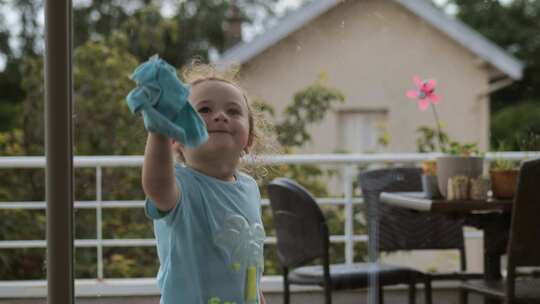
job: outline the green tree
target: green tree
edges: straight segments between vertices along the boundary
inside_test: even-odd
[[[294,95],[293,102],[286,107],[284,114],[285,119],[277,124],[276,128],[278,136],[278,140],[284,147],[301,147],[312,139],[308,129],[309,125],[318,123],[322,121],[327,112],[339,103],[343,103],[345,99],[344,95],[339,90],[326,86],[326,76],[320,75],[318,80],[313,84],[301,90]]]
[[[6,22],[6,12],[0,10],[0,132],[8,130],[12,127],[15,122],[15,118],[18,112],[18,104],[22,98],[23,92],[20,87],[20,83],[21,79],[18,67],[18,61],[14,61],[14,52],[9,43],[13,35],[10,31],[7,23]],[[0,1],[0,7],[4,7],[7,1]]]
[[[134,57],[121,48],[110,48],[108,44],[90,41],[74,50],[74,145],[76,155],[119,155],[142,154],[146,134],[139,117],[132,115],[125,104],[125,94],[135,85],[127,76],[139,64]],[[22,86],[27,93],[23,102],[23,110],[17,125],[22,127],[6,132],[0,133],[0,152],[12,155],[43,155],[43,63],[40,57],[26,59],[22,68],[23,74],[30,75],[23,80]],[[0,175],[0,201],[44,200],[44,181],[43,170],[1,170]],[[44,213],[29,212],[25,210],[3,210],[1,216],[7,220],[0,224],[0,239],[35,239],[44,237],[44,225],[35,225],[44,222]],[[116,170],[112,169],[103,171],[105,199],[124,199],[144,196],[140,188],[139,170]],[[117,229],[113,236],[126,237],[137,231],[141,237],[151,237],[151,229],[142,212],[128,212],[120,209],[104,214],[105,227],[130,227],[126,229]],[[1,267],[0,276],[4,278],[25,279],[41,275],[41,267],[34,268],[36,272],[18,272],[24,264],[39,265],[43,263],[43,252],[33,251],[26,254],[2,254],[1,262],[10,267]],[[77,200],[94,199],[93,186],[90,192],[87,185],[94,185],[95,176],[92,171],[76,170],[75,195]],[[95,237],[95,214],[81,211],[76,214],[76,228],[77,236]],[[77,264],[79,274],[89,276],[95,262],[87,257],[96,253],[82,250],[80,254],[81,261],[87,261],[87,265]],[[22,226],[33,227],[25,230],[23,235],[17,228]],[[110,252],[109,258],[119,259],[114,252]]]
[[[504,150],[513,151],[529,151],[540,150],[540,145],[534,142],[536,136],[540,135],[540,122],[538,118],[540,115],[540,107],[537,102],[525,102],[515,106],[502,109],[492,116],[491,123],[492,138],[502,139],[498,142],[504,142]]]
[[[175,4],[172,0],[95,0],[74,6],[73,14],[74,30],[74,48],[80,47],[88,41],[108,41],[112,43],[123,43],[130,53],[140,62],[147,60],[149,56],[158,53],[170,63],[179,67],[195,56],[208,60],[210,49],[222,53],[225,49],[225,24],[232,1],[190,0],[179,2],[167,15],[171,17],[164,18],[161,12],[164,3]],[[0,0],[0,57],[4,57],[7,62],[5,71],[0,71],[0,131],[8,130],[19,127],[13,117],[19,116],[23,110],[20,105],[25,97],[25,91],[22,86],[24,72],[19,69],[29,57],[33,58],[41,55],[43,50],[43,30],[38,22],[38,14],[43,8],[43,0],[26,0],[12,1],[8,7],[6,0]],[[273,15],[273,6],[278,0],[242,0],[237,2],[242,12],[246,24],[253,22],[254,16],[264,12],[269,16]],[[16,14],[21,28],[18,33],[11,32],[2,18],[7,9],[13,9],[12,13]],[[17,43],[8,43],[15,38]]]
[[[39,13],[43,8],[43,1],[29,0],[19,0],[17,1],[12,1],[12,6],[18,13],[19,18],[18,23],[20,30],[17,36],[20,47],[15,51],[24,56],[34,56],[40,53],[42,50],[43,45],[42,40],[42,30],[38,22],[39,18]]]
[[[76,48],[91,40],[104,39],[108,37],[113,31],[121,26],[129,16],[126,3],[120,1],[100,0],[92,0],[89,5],[75,5],[73,9],[73,17],[74,47]],[[140,8],[142,1],[134,0],[129,2],[129,7],[133,9]]]
[[[0,132],[10,130],[15,124],[17,115],[20,113],[20,103],[24,96],[24,92],[21,87],[20,83],[22,79],[19,69],[20,61],[11,60],[12,56],[6,55],[6,66],[4,70],[0,72]],[[2,51],[0,51],[1,56]]]
[[[492,97],[493,109],[495,111],[518,102],[524,102],[531,99],[539,103],[540,89],[540,63],[538,59],[540,55],[540,11],[540,1],[534,0],[513,0],[504,4],[500,1],[464,0],[448,0],[447,2],[457,6],[457,17],[461,20],[504,49],[526,63],[523,79],[506,88],[496,92]]]
[[[146,60],[149,56],[158,53],[171,64],[175,66],[182,66],[195,56],[208,61],[210,49],[221,53],[226,50],[226,42],[225,25],[228,20],[228,14],[235,1],[193,0],[179,2],[172,17],[166,18],[161,16],[159,6],[150,5],[143,9],[137,11],[121,25],[121,30],[129,40],[128,50],[141,61]],[[246,25],[255,21],[249,14],[264,12],[270,16],[274,15],[272,7],[276,0],[246,0],[237,2]]]
[[[168,18],[162,17],[157,1],[142,0],[138,1],[116,1],[94,0],[88,4],[74,7],[74,124],[75,154],[80,155],[140,155],[143,151],[145,133],[140,118],[131,114],[125,104],[124,97],[134,85],[128,77],[135,67],[153,53],[158,53],[179,67],[195,54],[206,59],[210,49],[224,51],[224,23],[231,1],[183,1]],[[21,0],[12,5],[19,15],[21,30],[18,34],[10,32],[0,17],[0,54],[7,61],[5,70],[0,71],[0,155],[43,155],[43,88],[42,33],[36,22],[42,2],[35,0]],[[155,276],[157,264],[155,248],[112,248],[104,251],[106,276]],[[44,171],[39,170],[1,170],[0,175],[0,201],[44,201]],[[0,277],[7,279],[35,279],[44,277],[44,249],[3,250],[0,255]],[[105,209],[103,216],[104,238],[152,237],[151,222],[146,219],[142,210]],[[1,210],[0,217],[6,219],[0,223],[0,239],[45,239],[45,215],[44,211]],[[103,171],[103,198],[107,200],[140,198],[144,197],[140,187],[140,169],[108,169]],[[93,170],[79,169],[75,173],[75,196],[77,200],[91,200],[95,198],[95,176]],[[95,248],[77,248],[76,253],[76,277],[96,277]],[[91,210],[77,210],[75,214],[76,238],[95,238],[95,212]],[[273,1],[247,0],[242,3],[244,9],[257,8],[267,10]],[[18,39],[19,48],[15,49],[8,43],[11,38]],[[5,0],[0,0],[1,8],[5,8]]]
[[[505,111],[499,117],[497,113],[501,110],[511,108],[521,103],[529,105],[523,106],[537,113],[540,103],[540,49],[540,0],[519,0],[507,1],[493,0],[489,1],[479,0],[447,0],[445,5],[455,5],[457,9],[457,18],[464,22],[501,47],[525,63],[524,75],[522,79],[505,88],[498,91],[491,95],[491,110],[498,123],[513,121],[513,125],[499,125],[491,124],[492,130],[491,144],[494,148],[499,141],[510,142],[515,140],[515,136],[500,130],[504,128],[523,131],[530,128],[529,121],[521,120],[517,117],[510,119],[510,115],[521,111],[520,109]],[[518,134],[522,137],[527,134]]]
[[[0,12],[0,54],[5,57],[8,57],[12,55],[12,51],[9,45],[9,40],[11,36],[8,26],[5,21],[6,19],[6,13],[1,11]],[[4,6],[5,5],[5,1],[0,1],[0,6]]]
[[[75,153],[79,155],[142,154],[145,135],[140,119],[130,113],[124,103],[125,95],[135,84],[127,78],[138,63],[155,53],[159,53],[178,67],[194,55],[207,58],[209,49],[224,50],[223,24],[229,2],[197,1],[186,1],[178,7],[178,13],[169,18],[163,17],[156,6],[150,5],[152,1],[141,1],[141,8],[129,14],[114,2],[94,1],[95,7],[76,7],[76,12],[94,24],[86,28],[75,29],[82,36],[77,38],[74,56],[74,121]],[[3,155],[43,155],[43,61],[37,56],[26,56],[18,58],[18,75],[29,75],[20,80],[20,112],[10,131],[0,132],[0,150]],[[345,98],[338,90],[326,86],[323,78],[295,94],[293,105],[288,108],[281,125],[291,124],[295,128],[287,131],[296,140],[292,143],[284,143],[290,151],[303,145],[310,140],[307,128],[323,119],[324,115]],[[123,250],[111,249],[105,251],[106,276],[152,276],[156,270],[156,254],[147,248],[133,248]],[[30,200],[44,200],[43,171],[13,172],[8,170],[0,172],[0,200],[8,201],[26,197]],[[142,212],[120,209],[104,213],[104,238],[152,237],[150,223]],[[0,255],[0,276],[13,279],[43,278],[43,251],[34,250]],[[10,220],[0,223],[0,237],[5,239],[44,238],[44,213],[19,212],[3,211],[1,216]],[[104,200],[143,198],[140,188],[139,169],[121,171],[112,169],[104,171]],[[314,166],[281,166],[266,176],[267,180],[272,176],[288,176],[305,185],[317,196],[326,196],[326,186],[320,177],[328,173]],[[94,199],[94,173],[90,170],[77,170],[75,181],[76,200]],[[92,277],[96,275],[94,248],[76,250],[76,265],[77,277]],[[76,215],[76,238],[95,238],[95,215],[93,211],[77,210]],[[269,2],[252,0],[245,1],[246,5],[266,7]],[[340,218],[335,216],[334,233],[339,233],[343,226]],[[324,211],[335,215],[340,211],[331,206]],[[22,235],[15,227],[31,226]],[[3,229],[6,225],[12,225],[13,229]],[[275,262],[268,262],[275,268]]]

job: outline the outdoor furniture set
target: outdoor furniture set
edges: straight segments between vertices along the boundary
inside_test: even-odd
[[[395,168],[364,171],[359,174],[358,180],[363,197],[369,238],[367,249],[368,261],[363,263],[343,264],[331,264],[329,234],[326,220],[315,199],[304,187],[289,179],[277,178],[268,185],[268,193],[272,210],[277,242],[278,259],[283,270],[284,290],[284,304],[290,303],[290,285],[318,285],[324,288],[325,304],[332,303],[332,290],[368,288],[369,303],[384,303],[383,286],[408,284],[408,303],[416,303],[416,284],[421,283],[424,290],[424,303],[435,303],[432,294],[431,282],[435,280],[459,280],[459,303],[466,304],[468,293],[479,293],[485,296],[485,303],[498,303],[503,300],[507,303],[540,303],[540,280],[535,275],[534,268],[540,266],[540,231],[536,215],[540,213],[540,159],[523,162],[519,175],[516,193],[513,199],[453,200],[426,198],[422,185],[422,168]],[[384,264],[379,258],[381,252],[424,250],[429,249],[453,249],[459,251],[460,267],[459,271],[444,273],[431,273],[404,266]],[[463,226],[472,226],[484,231],[484,273],[472,273],[467,271],[463,230]],[[508,254],[506,277],[501,276],[500,258],[504,253]],[[525,272],[521,271],[523,267],[527,267]],[[315,260],[321,264],[314,265]]]

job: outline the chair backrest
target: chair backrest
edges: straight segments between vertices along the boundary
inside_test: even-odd
[[[377,251],[413,250],[418,249],[456,249],[460,251],[461,257],[461,269],[465,270],[465,264],[463,229],[463,219],[454,220],[442,215],[418,212],[380,203],[379,197],[381,192],[393,192],[422,191],[420,168],[389,168],[360,172],[359,177],[359,182],[367,211],[368,229],[370,247]],[[375,257],[370,254],[371,259]]]
[[[508,250],[508,267],[531,266],[540,266],[540,226],[538,223],[538,216],[540,213],[540,159],[534,159],[523,163],[521,167],[519,175],[516,195],[514,201]]]
[[[267,187],[271,207],[273,215],[274,226],[277,239],[277,253],[279,261],[284,267],[294,267],[304,265],[312,261],[317,258],[327,258],[329,237],[328,230],[325,219],[320,209],[312,195],[302,186],[291,180],[283,178],[279,178],[272,181]]]

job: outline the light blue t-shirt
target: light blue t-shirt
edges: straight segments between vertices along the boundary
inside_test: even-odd
[[[249,176],[240,172],[235,172],[235,181],[229,182],[213,178],[186,166],[176,165],[175,172],[177,183],[181,192],[181,197],[174,209],[166,213],[160,212],[150,198],[146,200],[145,208],[147,216],[154,220],[154,228],[160,265],[157,277],[159,287],[161,291],[161,304],[251,304],[259,303],[259,285],[263,267],[263,251],[264,231],[261,220],[260,195],[256,182]]]

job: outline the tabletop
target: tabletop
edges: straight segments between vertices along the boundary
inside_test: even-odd
[[[381,202],[391,205],[404,208],[421,211],[426,211],[438,213],[465,213],[488,212],[500,211],[501,212],[509,212],[512,210],[513,200],[500,200],[491,198],[486,200],[458,200],[432,199],[425,198],[424,192],[382,192],[380,198]]]

